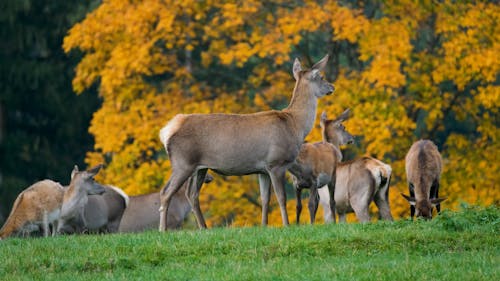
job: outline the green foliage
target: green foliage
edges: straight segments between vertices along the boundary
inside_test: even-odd
[[[0,265],[0,280],[48,279],[94,280],[98,279],[115,280],[129,279],[154,280],[160,279],[175,280],[332,280],[499,280],[500,244],[498,237],[498,219],[500,211],[497,207],[484,208],[470,207],[457,212],[448,212],[445,217],[430,221],[419,220],[414,222],[407,220],[371,224],[309,225],[274,228],[251,227],[245,228],[217,228],[203,231],[151,232],[135,234],[77,236],[31,239],[8,239],[0,242],[0,255],[4,259]],[[459,221],[466,217],[470,226],[460,231],[450,231],[443,221]]]
[[[485,231],[491,231],[494,233],[500,233],[500,210],[498,206],[492,205],[488,207],[483,207],[465,204],[461,204],[461,210],[459,214],[453,212],[448,210],[443,211],[433,222],[435,224],[447,230],[456,231],[469,231],[478,228],[477,230],[482,229]]]

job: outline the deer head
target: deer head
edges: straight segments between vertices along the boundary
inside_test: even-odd
[[[328,120],[326,112],[322,113],[320,121],[320,125],[322,130],[323,140],[324,141],[331,143],[338,147],[338,146],[343,145],[350,144],[354,142],[354,138],[348,131],[347,133],[345,126],[341,123],[349,118],[350,109],[347,109],[339,116],[334,120]]]
[[[400,194],[411,204],[409,205],[415,206],[415,214],[417,217],[421,217],[427,219],[432,219],[432,208],[436,207],[436,205],[442,202],[447,199],[447,197],[437,198],[432,198],[428,200],[424,200],[417,202],[417,200],[413,197],[408,196],[402,193]]]
[[[302,77],[306,81],[310,88],[310,89],[318,99],[323,96],[332,94],[335,89],[333,85],[326,81],[320,72],[324,69],[328,61],[329,56],[328,54],[319,61],[308,70],[302,70],[302,68],[299,60],[296,58],[293,65],[293,75],[296,81],[300,81]]]

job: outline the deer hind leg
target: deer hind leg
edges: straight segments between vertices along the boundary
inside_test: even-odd
[[[315,216],[318,208],[319,200],[319,195],[317,189],[317,187],[313,186],[310,187],[310,192],[308,205],[310,216],[310,223],[313,224],[314,224],[315,220]]]
[[[283,223],[284,226],[288,226],[289,224],[288,216],[286,206],[286,196],[284,186],[285,179],[286,167],[280,167],[276,167],[270,170],[269,174],[271,179],[272,184],[279,204]]]
[[[197,221],[198,225],[200,229],[206,229],[207,226],[200,208],[199,197],[200,191],[206,175],[207,173],[207,169],[200,169],[190,178],[188,180],[189,200]]]
[[[169,180],[160,193],[160,216],[159,231],[165,231],[167,224],[167,214],[169,205],[171,200],[173,196],[193,173],[194,172],[194,168],[192,169],[174,170]]]
[[[374,201],[379,210],[379,214],[381,218],[382,219],[386,220],[393,221],[393,218],[390,210],[388,198],[389,186],[390,182],[390,178],[389,178],[382,188],[378,190],[379,191],[375,194]]]
[[[268,224],[268,214],[269,210],[270,194],[270,187],[271,181],[269,175],[265,174],[259,174],[259,185],[262,204],[262,225],[265,226]]]

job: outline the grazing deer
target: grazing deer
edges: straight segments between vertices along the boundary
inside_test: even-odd
[[[293,75],[296,81],[291,101],[287,108],[280,111],[269,111],[250,114],[177,114],[160,132],[160,138],[171,160],[172,175],[161,191],[160,222],[159,231],[165,231],[167,224],[167,213],[172,197],[189,177],[193,175],[193,184],[189,186],[190,200],[200,229],[207,227],[199,206],[199,193],[203,179],[208,169],[224,175],[237,175],[258,174],[262,201],[262,224],[266,225],[267,221],[270,185],[272,183],[280,207],[283,225],[289,225],[286,207],[286,197],[284,186],[286,171],[296,158],[305,137],[313,127],[317,106],[317,99],[333,92],[335,87],[323,79],[320,71],[327,65],[328,54],[309,70],[303,70],[297,58],[293,65]]]
[[[354,140],[353,136],[347,132],[341,123],[349,118],[349,108],[334,120],[328,120],[325,112],[322,113],[320,121],[324,140],[329,139],[332,143],[326,142],[306,143],[302,145],[299,154],[294,163],[290,166],[289,171],[292,175],[293,183],[296,193],[296,198],[297,202],[296,209],[296,223],[299,224],[300,215],[302,210],[301,195],[302,189],[306,188],[310,189],[308,205],[311,225],[315,222],[315,216],[318,206],[319,197],[317,189],[327,184],[326,190],[333,194],[335,187],[336,169],[337,165],[342,159],[342,155],[339,146],[342,145],[352,143]],[[335,205],[333,201],[328,203],[332,213],[334,211]],[[331,217],[328,221],[335,221],[335,217]]]
[[[158,192],[149,194],[129,197],[129,203],[123,214],[118,231],[123,233],[132,232],[141,232],[143,231],[157,228],[160,217],[158,210],[160,203],[160,193]],[[191,176],[183,185],[180,190],[173,197],[169,208],[167,229],[179,229],[192,208],[188,199],[188,186],[192,181]],[[214,178],[208,173],[205,178],[204,183],[210,183]]]
[[[128,203],[128,197],[121,189],[111,186],[104,186],[94,181],[94,177],[103,166],[99,165],[86,171],[79,171],[76,165],[71,175],[71,181],[69,186],[65,189],[64,196],[62,201],[61,214],[59,219],[58,232],[63,233],[82,233],[86,231],[93,232],[108,232],[112,233],[117,231],[123,213]]]
[[[410,196],[402,195],[410,204],[411,218],[415,216],[428,219],[432,219],[432,209],[435,205],[439,214],[440,211],[440,203],[447,198],[438,198],[440,176],[442,169],[442,158],[435,144],[429,140],[419,140],[412,145],[405,159],[405,166]]]
[[[340,163],[337,167],[337,175],[334,195],[335,209],[339,216],[339,222],[346,222],[346,213],[354,212],[360,222],[370,222],[369,207],[370,203],[374,201],[379,210],[380,219],[393,221],[388,200],[388,192],[392,170],[390,166],[372,157],[363,157],[351,161]],[[323,207],[325,220],[329,220],[334,214],[329,209],[330,195],[326,188],[320,188],[318,191],[320,198],[320,202]]]
[[[45,238],[51,232],[53,236],[56,230],[55,226],[59,217],[60,209],[64,191],[63,186],[56,182],[49,180],[43,180],[32,185],[20,193],[14,203],[9,216],[0,231],[0,240],[11,235],[18,234],[24,236],[36,231],[43,230]],[[52,225],[52,230],[49,229]]]

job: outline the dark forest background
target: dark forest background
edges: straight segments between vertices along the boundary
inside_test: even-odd
[[[80,95],[73,93],[71,82],[74,75],[74,68],[80,59],[79,54],[66,55],[61,47],[63,39],[70,27],[83,19],[88,12],[97,7],[100,1],[54,1],[2,0],[0,6],[0,167],[0,222],[7,216],[12,204],[19,192],[38,180],[48,178],[59,182],[64,185],[69,183],[70,172],[75,164],[83,167],[84,154],[93,148],[93,139],[87,131],[93,113],[98,109],[100,101],[94,88]]]

